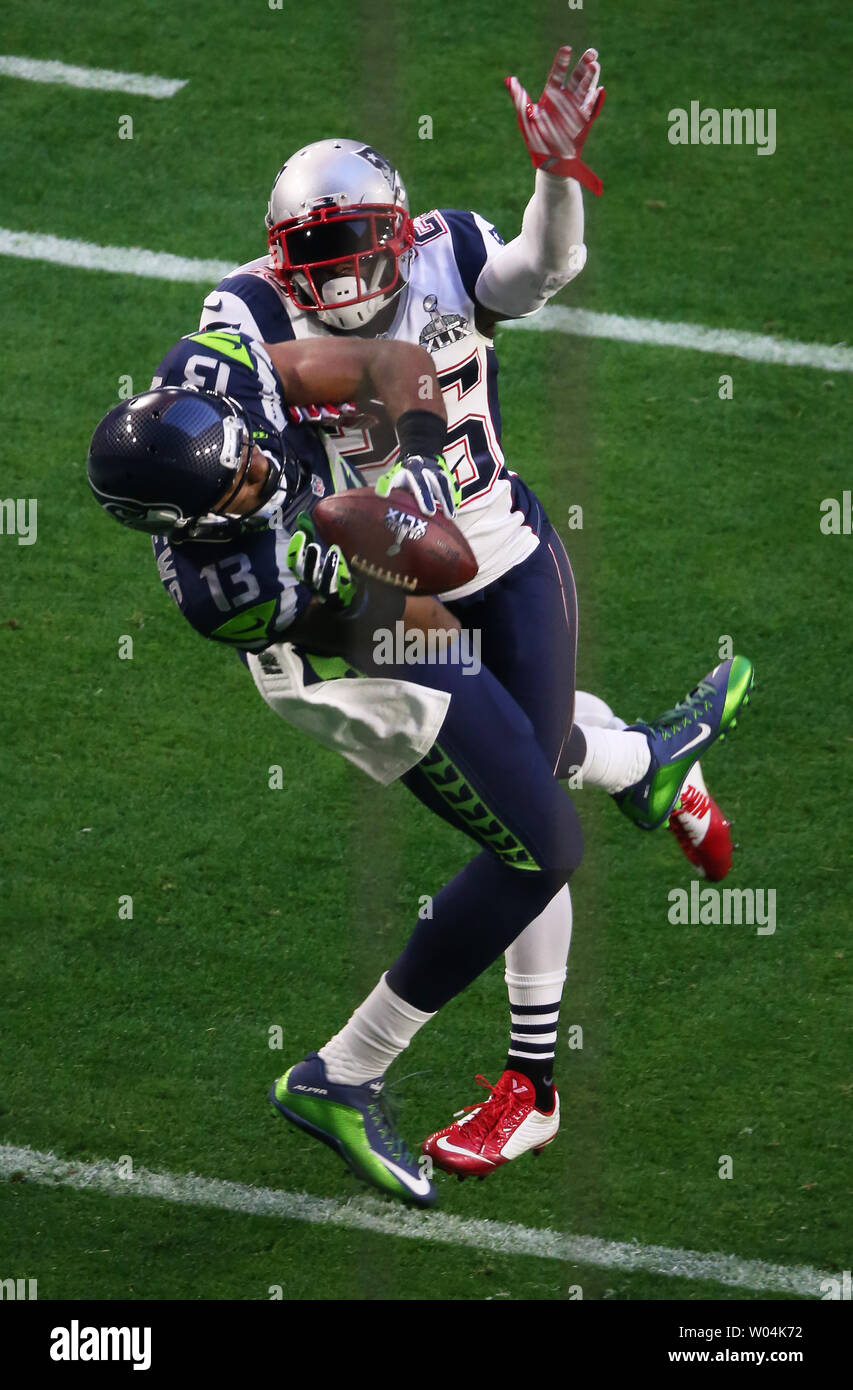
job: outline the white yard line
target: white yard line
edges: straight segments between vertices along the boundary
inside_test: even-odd
[[[778,365],[811,367],[834,372],[853,372],[853,350],[845,345],[831,346],[805,343],[742,331],[710,328],[695,324],[669,322],[601,313],[561,306],[547,306],[532,318],[506,322],[502,327],[513,330],[556,331],[577,336],[599,338],[636,344],[687,349]]]
[[[9,55],[0,55],[0,74],[34,82],[69,85],[74,87],[105,91],[115,91],[137,96],[146,96],[159,99],[169,98],[186,85],[186,81],[146,75],[70,65],[56,61],[41,60]]]
[[[215,284],[234,268],[233,262],[188,258],[131,247],[111,247],[46,235],[17,232],[0,228],[0,254],[90,270],[99,270],[172,281],[185,281]]]
[[[735,330],[713,329],[694,324],[674,323],[569,308],[565,306],[548,306],[531,318],[506,322],[501,327],[513,331],[555,332],[639,344],[695,350],[775,365],[802,366],[833,372],[853,372],[853,350],[842,344],[833,346],[805,343]],[[116,247],[0,228],[0,254],[86,269],[106,271],[167,280],[215,284],[235,268],[233,261],[204,260],[133,248]]]
[[[114,1196],[134,1195],[246,1214],[354,1229],[406,1239],[477,1249],[505,1255],[522,1255],[622,1271],[640,1270],[674,1278],[709,1281],[746,1290],[792,1294],[804,1298],[821,1298],[820,1282],[839,1275],[808,1267],[787,1267],[720,1253],[711,1254],[581,1236],[570,1236],[548,1229],[529,1228],[518,1224],[461,1217],[434,1211],[422,1212],[362,1195],[345,1202],[201,1177],[136,1169],[133,1180],[120,1178],[117,1164],[104,1160],[93,1163],[68,1161],[27,1147],[0,1146],[0,1178],[9,1180],[14,1174],[49,1187],[62,1186]]]

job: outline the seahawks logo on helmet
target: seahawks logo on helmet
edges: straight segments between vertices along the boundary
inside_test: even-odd
[[[175,525],[184,519],[180,509],[167,503],[163,503],[147,506],[139,503],[130,498],[124,499],[109,498],[100,493],[93,487],[92,491],[105,511],[122,524],[154,534],[170,531]]]

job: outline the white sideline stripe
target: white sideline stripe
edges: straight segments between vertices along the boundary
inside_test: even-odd
[[[550,305],[530,318],[505,321],[501,327],[512,330],[555,331],[577,336],[600,338],[636,344],[689,349],[776,365],[812,367],[827,371],[853,372],[853,350],[842,344],[833,346],[805,343],[742,331],[709,328],[699,325],[637,318]]]
[[[696,350],[776,365],[803,366],[838,372],[853,372],[853,350],[845,345],[809,344],[741,331],[713,329],[698,325],[649,320],[548,305],[532,318],[506,321],[500,326],[509,330],[553,332],[639,344]],[[217,283],[236,267],[234,262],[188,258],[136,248],[104,247],[92,243],[0,228],[0,254],[46,261],[60,265],[178,281]]]
[[[138,248],[110,247],[48,235],[17,232],[0,228],[0,254],[90,270],[102,270],[171,281],[210,282],[215,285],[235,266],[233,262],[185,258],[167,253],[153,252]]]
[[[36,82],[68,85],[80,88],[121,92],[161,99],[170,97],[186,85],[186,81],[146,75],[70,65],[58,61],[38,60],[18,56],[0,55],[0,74]]]
[[[67,1161],[29,1147],[0,1146],[0,1177],[8,1179],[17,1174],[45,1186],[63,1186],[115,1196],[139,1195],[171,1202],[372,1232],[402,1238],[483,1250],[505,1255],[522,1255],[625,1271],[641,1270],[668,1277],[707,1281],[757,1291],[771,1291],[819,1298],[821,1281],[839,1276],[809,1267],[786,1267],[724,1254],[713,1254],[561,1234],[552,1230],[410,1209],[361,1195],[346,1202],[208,1178],[136,1169],[133,1180],[119,1178],[117,1164],[104,1160],[93,1163]]]

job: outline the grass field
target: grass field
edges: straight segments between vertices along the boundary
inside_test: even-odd
[[[820,532],[820,502],[849,488],[850,375],[677,349],[505,329],[498,335],[507,459],[537,490],[569,547],[581,595],[580,681],[630,719],[668,707],[715,662],[723,634],[755,660],[760,688],[736,738],[708,756],[705,773],[741,844],[728,884],[776,890],[776,930],[670,925],[668,892],[690,884],[689,868],[668,833],[638,834],[598,792],[578,793],[588,851],[573,883],[575,925],[556,1074],[566,1117],[558,1143],[481,1184],[440,1181],[440,1210],[460,1217],[841,1272],[850,1266],[850,721],[850,539]],[[423,894],[435,892],[468,858],[469,846],[396,788],[385,791],[287,728],[260,704],[239,662],[195,636],[162,592],[146,539],[120,533],[91,502],[83,465],[90,433],[129,374],[140,391],[167,346],[195,326],[205,287],[0,257],[7,339],[0,496],[38,499],[38,543],[0,535],[0,678],[6,725],[0,772],[3,790],[0,1141],[82,1161],[130,1156],[137,1166],[347,1200],[358,1192],[331,1154],[283,1126],[264,1099],[272,1078],[335,1030],[402,947]],[[501,78],[515,71],[536,96],[558,42],[599,47],[609,99],[585,152],[606,186],[600,202],[586,195],[589,265],[557,303],[834,345],[848,332],[847,207],[839,163],[852,21],[839,4],[816,0],[795,17],[772,2],[519,4],[327,2],[300,16],[259,3],[77,5],[38,0],[0,22],[0,52],[188,80],[167,101],[0,77],[2,219],[10,230],[238,262],[264,250],[263,212],[273,175],[289,151],[326,134],[363,135],[403,169],[413,208],[474,207],[514,236],[533,180]],[[264,1299],[277,1284],[287,1299],[563,1299],[579,1284],[585,1299],[730,1299],[744,1294],[718,1281],[586,1265],[18,1181],[0,1182],[0,1276],[38,1278],[39,1298]],[[474,1071],[497,1078],[505,1051],[504,985],[498,964],[416,1038],[403,1067],[402,1131],[413,1144],[475,1096]],[[696,100],[707,106],[777,109],[777,151],[668,144],[668,111]],[[268,789],[269,765],[285,767],[286,790]],[[583,530],[566,529],[571,505],[583,505]],[[421,115],[433,116],[433,140],[417,138]],[[732,375],[733,400],[718,398],[720,374]],[[133,660],[118,659],[121,636],[133,636]],[[583,1050],[567,1046],[572,1024],[583,1026]],[[121,896],[133,897],[133,920],[118,917]],[[283,1050],[269,1049],[271,1026],[283,1028]],[[133,139],[117,138],[124,115],[133,116]]]

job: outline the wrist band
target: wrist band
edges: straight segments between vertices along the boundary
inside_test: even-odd
[[[427,457],[435,457],[441,454],[446,436],[446,424],[443,418],[432,411],[420,410],[410,410],[403,413],[396,422],[396,431],[400,446],[401,458],[416,455]]]

